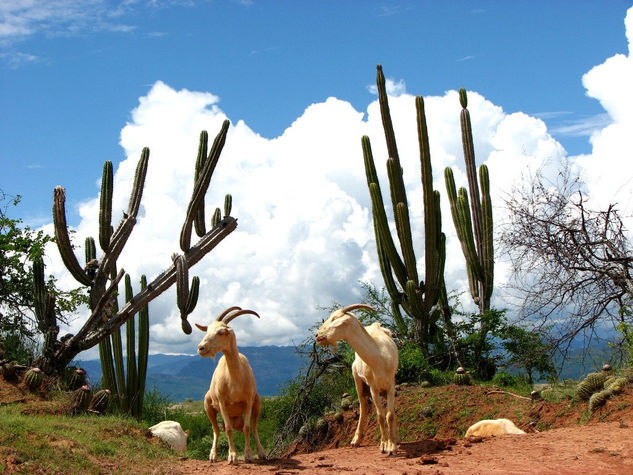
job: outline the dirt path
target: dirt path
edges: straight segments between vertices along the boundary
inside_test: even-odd
[[[514,436],[509,435],[469,441],[463,439],[455,441],[428,440],[401,444],[396,456],[390,457],[380,454],[377,447],[367,445],[356,449],[348,447],[296,455],[290,458],[251,463],[240,462],[237,466],[228,466],[225,461],[214,464],[197,460],[181,460],[176,466],[164,467],[170,473],[193,474],[197,473],[232,474],[263,473],[280,474],[395,474],[524,474],[633,474],[633,428],[624,423],[611,422],[556,429],[545,432]]]

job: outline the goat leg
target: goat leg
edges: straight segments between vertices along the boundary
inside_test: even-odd
[[[359,446],[364,435],[368,420],[368,385],[357,375],[353,373],[354,380],[358,395],[360,406],[360,412],[359,419],[356,431],[351,443],[353,447]]]

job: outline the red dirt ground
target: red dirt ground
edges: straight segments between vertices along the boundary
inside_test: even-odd
[[[339,473],[362,474],[572,474],[633,474],[633,388],[629,382],[623,393],[613,398],[587,420],[586,403],[572,404],[567,400],[556,403],[541,401],[535,402],[503,392],[481,387],[448,386],[439,388],[403,388],[398,395],[398,413],[403,440],[395,456],[380,454],[375,436],[367,436],[362,447],[352,448],[348,446],[357,421],[355,411],[346,411],[343,425],[331,422],[327,434],[319,441],[294,443],[284,457],[253,463],[240,462],[232,467],[224,461],[218,463],[182,458],[176,461],[167,460],[152,467],[139,467],[130,473],[185,474],[250,474],[254,473],[287,474],[330,474]],[[528,434],[466,439],[461,437],[467,425],[489,417],[509,417]],[[25,405],[23,413],[49,412],[37,394],[29,393],[9,384],[0,384],[0,403],[20,403]],[[431,421],[437,429],[434,437],[426,436],[421,427]],[[367,433],[376,435],[376,427],[373,421]],[[103,466],[103,473],[111,473],[116,468]],[[433,414],[428,414],[428,408],[433,400]]]

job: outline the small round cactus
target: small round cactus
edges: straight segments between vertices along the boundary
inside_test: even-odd
[[[108,389],[103,389],[98,391],[93,395],[88,408],[89,411],[101,414],[105,413],[107,411],[111,398],[111,391]]]
[[[85,384],[79,388],[72,393],[71,400],[71,411],[73,415],[76,414],[85,412],[90,402],[91,398],[92,391],[88,385]]]
[[[607,389],[608,390],[603,390],[592,394],[589,400],[589,409],[592,413],[599,407],[605,404],[607,400],[611,395],[611,391]]]
[[[471,381],[470,379],[470,375],[465,371],[463,367],[458,367],[454,376],[454,383],[457,385],[470,385]]]
[[[340,410],[335,413],[334,418],[337,423],[342,424],[344,421],[344,415],[342,411]]]
[[[589,373],[578,385],[576,395],[582,400],[589,400],[592,394],[603,389],[606,378],[604,371],[599,373]]]
[[[71,372],[68,378],[68,385],[71,390],[75,390],[79,388],[85,384],[86,376],[86,371],[82,368],[77,368]]]
[[[341,400],[341,409],[346,410],[348,410],[352,408],[352,401],[350,397],[343,397]]]
[[[26,385],[29,389],[33,391],[39,388],[42,384],[44,375],[41,369],[36,367],[32,367],[34,368],[29,369],[25,374],[24,380]]]

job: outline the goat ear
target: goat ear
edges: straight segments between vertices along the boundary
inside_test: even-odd
[[[200,324],[195,323],[195,326],[200,330],[203,332],[206,332],[208,328],[208,326],[198,325]]]

